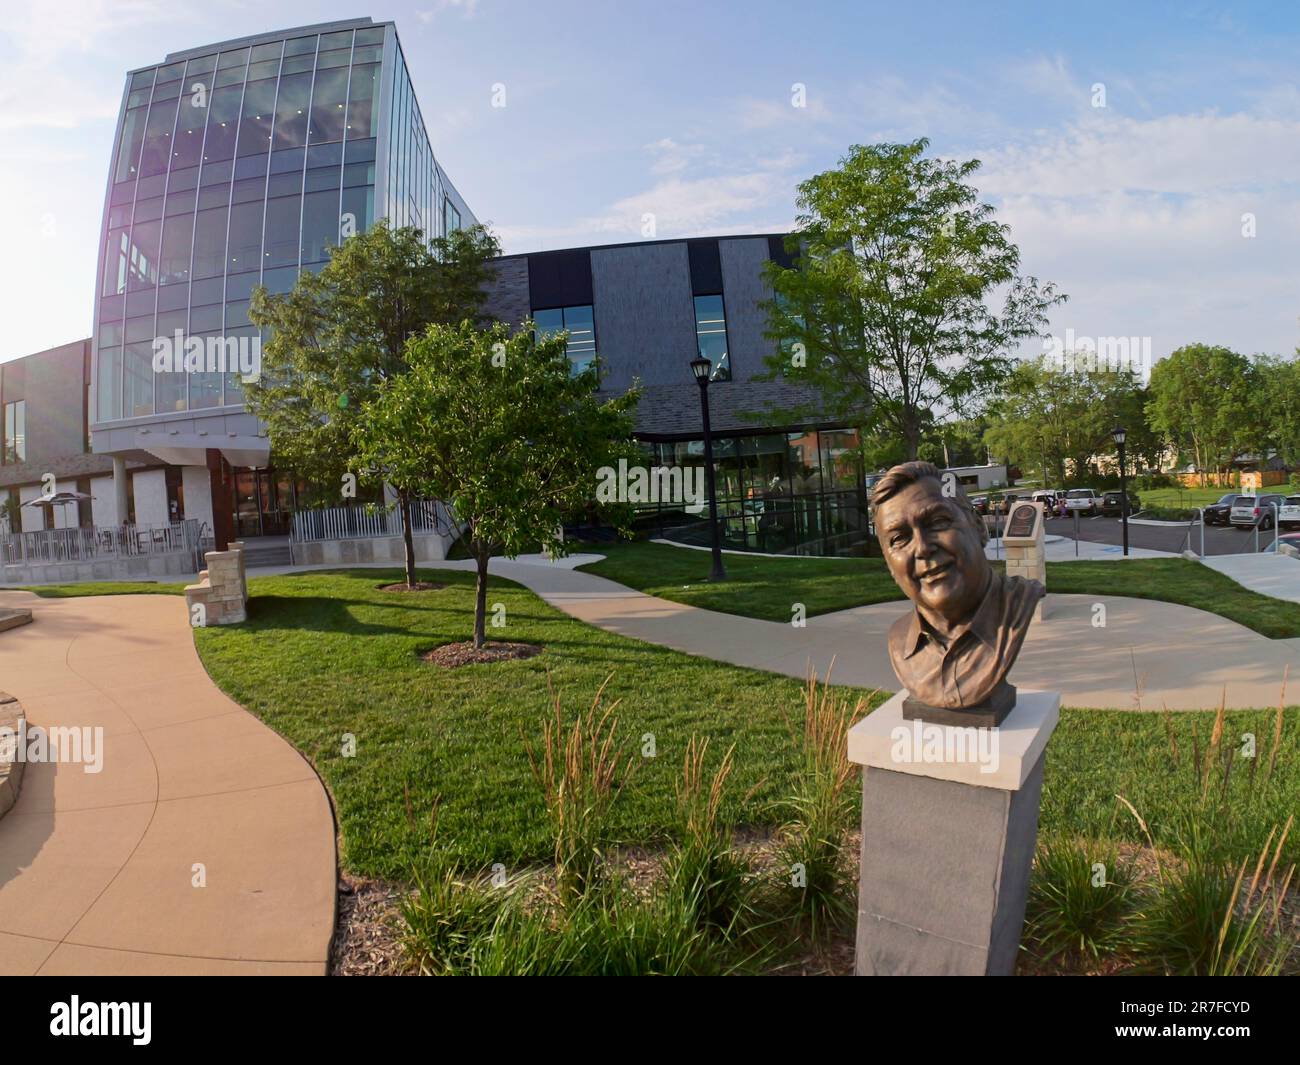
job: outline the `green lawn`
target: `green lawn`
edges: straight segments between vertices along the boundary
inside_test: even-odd
[[[777,621],[790,621],[793,602],[803,602],[808,616],[873,603],[903,598],[880,559],[773,558],[757,556],[724,555],[729,580],[720,584],[708,583],[709,554],[650,541],[605,545],[597,548],[607,559],[581,568],[660,597],[708,609]],[[1300,637],[1300,605],[1250,591],[1227,576],[1184,558],[1048,563],[1048,589],[1053,592],[1149,598],[1183,604],[1219,614],[1271,638]]]
[[[789,678],[723,665],[614,635],[575,621],[511,582],[492,580],[488,602],[505,604],[507,625],[491,635],[544,645],[545,652],[532,659],[444,671],[418,661],[418,651],[466,637],[471,622],[472,574],[423,570],[421,575],[446,587],[418,594],[381,592],[378,585],[400,578],[398,570],[351,570],[251,580],[250,621],[243,626],[195,630],[200,655],[217,684],[309,756],[336,798],[345,866],[351,873],[406,879],[428,847],[430,808],[440,798],[439,843],[466,866],[480,870],[499,860],[510,868],[550,856],[547,828],[524,748],[548,712],[547,671],[561,696],[567,717],[588,706],[595,689],[611,672],[610,696],[619,699],[619,730],[638,768],[618,804],[616,830],[621,841],[654,842],[672,831],[674,791],[685,743],[692,733],[711,738],[715,752],[737,743],[730,810],[743,824],[775,826],[795,763],[795,741],[787,726],[802,709],[801,685]],[[1300,708],[1287,709],[1275,773],[1265,781],[1276,718],[1269,710],[1230,712],[1224,734],[1234,746],[1253,734],[1260,758],[1235,758],[1225,787],[1217,769],[1205,796],[1195,763],[1209,744],[1213,713],[1152,714],[1105,710],[1066,710],[1048,751],[1041,822],[1043,829],[1142,840],[1141,830],[1114,797],[1122,794],[1147,820],[1158,842],[1172,842],[1194,822],[1212,831],[1225,848],[1244,855],[1293,810],[1300,790]],[[862,569],[861,563],[808,560],[813,580],[825,565]],[[347,733],[356,736],[356,757],[342,757],[341,746]],[[654,734],[656,757],[640,757],[647,733]],[[1300,834],[1292,832],[1289,859],[1300,858]],[[1108,573],[1136,563],[1096,563]]]
[[[1202,507],[1216,502],[1233,489],[1222,487],[1198,488],[1165,488],[1137,492],[1143,507],[1189,508]]]
[[[786,721],[802,723],[802,685],[791,678],[719,664],[608,633],[573,620],[514,583],[493,579],[488,604],[504,603],[507,625],[488,636],[543,645],[545,652],[531,659],[445,670],[420,662],[417,652],[466,638],[472,630],[473,574],[423,570],[421,576],[446,587],[422,593],[382,592],[379,585],[401,579],[399,570],[321,571],[250,581],[250,620],[243,626],[195,630],[198,651],[217,684],[309,755],[336,798],[346,866],[353,873],[404,878],[429,840],[429,817],[436,796],[440,800],[439,839],[465,865],[479,869],[500,861],[510,867],[548,856],[550,846],[540,800],[526,757],[525,737],[535,738],[548,711],[547,671],[569,716],[589,706],[598,687],[611,674],[608,697],[619,700],[619,731],[637,763],[633,782],[620,800],[616,830],[625,842],[648,842],[662,837],[673,824],[673,791],[689,736],[709,737],[718,756],[735,742],[734,813],[748,823],[777,824],[781,816],[773,807],[794,767],[796,746]],[[346,732],[356,736],[356,757],[340,754]],[[640,756],[648,734],[654,735],[655,757]]]

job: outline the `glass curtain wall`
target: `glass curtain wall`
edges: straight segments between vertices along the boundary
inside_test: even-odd
[[[779,554],[826,555],[864,555],[874,552],[857,430],[811,430],[805,432],[726,437],[713,440],[718,513],[724,548]],[[638,506],[638,525],[680,542],[708,546],[707,498],[693,504],[656,503]],[[702,467],[703,440],[645,444],[647,462],[660,466]]]
[[[154,337],[252,338],[258,334],[246,315],[252,290],[258,283],[277,293],[290,291],[301,269],[319,270],[327,260],[329,247],[373,224],[378,106],[385,27],[377,26],[295,37],[203,55],[131,75],[106,218],[96,337],[96,422],[242,403],[242,387],[238,372],[153,373]]]

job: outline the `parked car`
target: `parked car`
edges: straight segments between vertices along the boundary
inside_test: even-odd
[[[987,495],[979,495],[970,497],[969,501],[976,512],[982,515],[987,515],[989,512],[989,499]]]
[[[1215,503],[1203,508],[1203,520],[1205,525],[1222,525],[1226,526],[1230,524],[1230,512],[1237,498],[1237,493],[1229,493],[1224,495]]]
[[[1035,502],[1041,502],[1049,514],[1055,511],[1057,501],[1061,494],[1061,490],[1051,489],[1039,489],[1031,493],[1030,499]]]
[[[1300,494],[1285,497],[1278,515],[1279,527],[1284,528],[1293,525],[1300,524]]]
[[[1122,509],[1121,502],[1122,493],[1117,491],[1103,493],[1101,505],[1101,515],[1106,516],[1121,516]],[[1135,493],[1130,491],[1127,493],[1127,514],[1131,516],[1141,509],[1140,497]]]
[[[1232,526],[1242,528],[1272,529],[1285,497],[1278,494],[1265,494],[1257,496],[1238,495],[1231,509],[1230,520]]]
[[[1069,512],[1082,512],[1091,516],[1097,514],[1102,504],[1102,499],[1091,489],[1073,489],[1066,492],[1066,507]]]

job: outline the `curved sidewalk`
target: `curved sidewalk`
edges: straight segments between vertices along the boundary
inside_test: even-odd
[[[1010,679],[1021,688],[1061,690],[1065,706],[1141,710],[1217,708],[1225,693],[1228,708],[1265,708],[1277,705],[1285,669],[1290,666],[1290,702],[1300,695],[1300,639],[1272,640],[1218,615],[1176,604],[1126,597],[1048,594],[1046,620],[1034,623]],[[613,632],[717,660],[804,678],[810,662],[823,676],[834,658],[833,680],[839,684],[894,690],[899,686],[888,659],[886,637],[891,623],[910,607],[904,601],[876,604],[809,618],[805,628],[705,610],[653,597],[600,577],[570,568],[602,557],[593,555],[567,559],[562,564],[492,560],[491,572],[520,583],[569,615]],[[472,562],[421,563],[421,567],[471,568]],[[1098,603],[1105,606],[1104,627],[1094,626]]]
[[[27,593],[3,592],[0,603],[32,608],[34,623],[0,634],[0,687],[20,700],[32,725],[103,728],[103,771],[87,774],[80,764],[28,764],[17,804],[0,822],[0,974],[324,974],[334,925],[336,880],[335,828],[328,798],[312,768],[288,743],[220,692],[208,677],[195,652],[183,598],[161,595],[42,599]]]

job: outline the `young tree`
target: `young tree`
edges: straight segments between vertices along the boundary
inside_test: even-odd
[[[1021,341],[1044,333],[1047,309],[1065,299],[1053,286],[1019,274],[1019,251],[968,180],[981,164],[925,158],[926,139],[911,143],[852,147],[838,167],[812,177],[798,186],[798,229],[788,240],[788,249],[800,257],[792,270],[770,262],[767,275],[776,297],[768,303],[769,334],[782,348],[767,359],[769,379],[779,376],[814,387],[824,413],[861,421],[868,419],[903,441],[906,457],[915,459],[928,415],[964,414],[1010,372],[1009,352]],[[997,292],[1003,293],[1000,313],[991,304]]]
[[[567,550],[559,532],[564,516],[594,499],[599,469],[640,454],[632,438],[632,412],[638,399],[635,391],[603,402],[596,397],[597,371],[594,367],[573,377],[564,333],[537,339],[529,327],[512,336],[502,324],[482,331],[466,322],[456,326],[435,325],[410,343],[406,352],[409,373],[384,379],[360,411],[362,459],[386,468],[397,482],[449,504],[477,568],[474,645],[484,645],[488,565],[494,552],[513,558],[533,543],[560,554]],[[625,528],[631,512],[625,507],[606,512]]]
[[[357,412],[385,381],[406,372],[406,344],[430,325],[482,321],[483,288],[490,276],[489,260],[500,252],[497,239],[481,225],[463,229],[429,242],[416,227],[392,228],[382,219],[368,230],[346,239],[319,273],[303,272],[291,293],[273,296],[260,287],[252,294],[249,319],[271,334],[264,346],[260,381],[245,388],[248,407],[264,421],[277,459],[317,484],[340,484],[344,472],[361,477]],[[407,583],[415,584],[415,566],[411,519],[412,488],[383,468],[371,471],[394,488],[402,518]]]
[[[1153,365],[1150,381],[1151,400],[1146,408],[1151,425],[1179,449],[1192,453],[1203,483],[1206,470],[1220,470],[1233,459],[1253,433],[1252,366],[1246,357],[1225,347],[1195,343],[1183,346]]]

